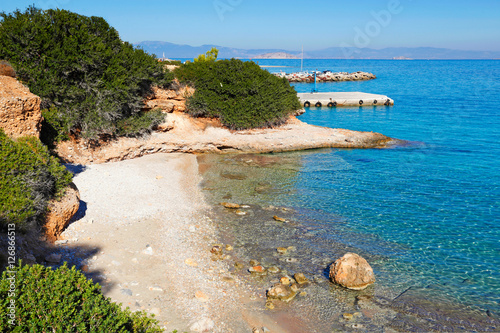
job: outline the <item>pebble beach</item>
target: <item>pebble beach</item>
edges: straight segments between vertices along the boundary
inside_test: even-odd
[[[231,252],[225,250],[225,260],[212,260],[210,250],[218,241],[217,232],[209,215],[209,210],[198,187],[200,181],[196,156],[185,154],[155,154],[132,160],[87,166],[75,176],[74,181],[81,193],[82,204],[74,222],[70,224],[63,234],[63,241],[59,241],[57,253],[62,255],[62,259],[81,268],[87,276],[100,283],[104,295],[134,310],[144,310],[155,315],[167,333],[174,330],[194,332],[249,332],[254,327],[265,327],[275,332],[289,332],[278,325],[264,312],[265,292],[254,290],[230,272]]]

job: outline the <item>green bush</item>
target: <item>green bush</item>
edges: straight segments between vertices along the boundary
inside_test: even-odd
[[[182,65],[182,62],[178,60],[166,60],[161,62],[162,65]]]
[[[146,113],[141,113],[128,118],[123,119],[118,121],[117,125],[118,129],[117,134],[121,136],[134,136],[140,134],[145,134],[151,131],[154,127],[159,125],[165,120],[165,116],[161,110],[162,109],[156,109]]]
[[[42,109],[50,109],[49,124],[58,131],[56,136],[60,139],[72,131],[88,138],[98,138],[99,134],[115,135],[118,131],[117,123],[121,120],[135,116],[141,112],[143,98],[150,93],[153,84],[163,87],[168,86],[173,78],[173,74],[167,70],[152,56],[126,42],[122,42],[117,31],[113,28],[101,17],[86,17],[64,10],[41,10],[30,6],[25,12],[17,11],[10,14],[0,13],[0,59],[8,60],[16,69],[18,78],[29,87],[32,92],[42,98]]]
[[[12,141],[0,128],[0,228],[9,223],[14,223],[22,227],[39,219],[46,211],[48,201],[53,198],[60,198],[72,179],[72,175],[61,165],[57,159],[49,154],[47,147],[34,137],[27,137]]]
[[[82,273],[73,267],[69,269],[66,264],[56,270],[39,265],[30,266],[20,265],[15,269],[16,275],[4,271],[0,284],[0,332],[149,332],[153,333],[162,332],[156,320],[148,316],[143,312],[132,312],[128,309],[122,310],[120,304],[113,303],[110,299],[103,296],[100,290],[100,286],[87,279]],[[10,299],[15,300],[15,314],[14,325],[11,325],[9,314]],[[10,296],[11,286],[8,277],[15,276],[15,289]]]
[[[185,64],[175,70],[175,74],[181,83],[191,84],[196,88],[195,94],[187,100],[188,112],[194,116],[218,117],[224,125],[232,129],[244,129],[275,126],[283,123],[288,117],[301,107],[295,90],[286,79],[280,79],[262,69],[253,62],[244,62],[240,60],[232,59],[231,60],[209,61],[198,61]]]

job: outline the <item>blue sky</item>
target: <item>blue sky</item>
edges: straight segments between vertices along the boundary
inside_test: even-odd
[[[500,51],[500,0],[477,0],[473,1],[457,0],[315,0],[308,1],[288,0],[186,0],[182,1],[160,0],[141,1],[137,0],[84,0],[61,0],[25,1],[0,0],[0,11],[10,12],[18,8],[23,10],[31,4],[43,9],[59,7],[89,16],[102,16],[119,31],[121,38],[133,43],[148,40],[165,41],[196,46],[208,44],[242,48],[280,48],[299,51],[302,44],[306,50],[315,50],[335,46],[353,46],[374,48],[397,47],[440,47],[464,50]]]

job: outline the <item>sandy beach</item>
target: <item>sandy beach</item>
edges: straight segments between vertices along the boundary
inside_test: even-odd
[[[63,232],[63,238],[69,242],[58,246],[65,260],[77,263],[87,275],[100,283],[104,294],[134,310],[140,309],[153,313],[167,332],[173,331],[250,332],[253,327],[265,327],[273,332],[286,332],[266,316],[264,304],[265,292],[256,293],[229,273],[230,251],[226,260],[212,261],[210,250],[217,241],[217,235],[209,217],[205,214],[209,208],[205,203],[198,187],[199,179],[196,156],[187,154],[155,154],[131,160],[88,166],[74,177],[74,181],[80,191],[82,204],[75,221]]]

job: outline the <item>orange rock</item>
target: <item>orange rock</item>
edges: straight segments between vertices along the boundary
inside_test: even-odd
[[[44,227],[45,235],[50,242],[56,241],[73,216],[78,211],[80,200],[79,192],[76,186],[72,182],[68,187],[64,196],[60,201],[53,200],[49,202],[48,209],[49,211],[46,216]]]
[[[366,260],[360,256],[354,253],[347,253],[341,258],[336,260],[330,267],[330,272],[329,274],[332,281],[349,289],[358,290],[364,289],[375,282],[375,278],[373,270]]]
[[[186,112],[186,99],[194,94],[194,89],[186,86],[187,87],[181,87],[177,90],[171,89],[164,89],[157,87],[153,87],[153,94],[147,98],[144,102],[144,110],[152,110],[157,108],[161,109],[163,113],[180,112]]]
[[[265,272],[265,268],[264,267],[259,265],[260,266],[253,266],[251,269],[251,271],[259,273],[261,273]]]
[[[236,209],[240,208],[240,205],[239,204],[224,202],[223,202],[220,204],[226,208],[232,209]]]
[[[284,222],[282,223],[288,222],[286,219],[279,217],[275,215],[274,217],[273,215],[273,219],[279,222]]]
[[[28,88],[23,85],[13,77],[0,75],[0,126],[9,137],[16,138],[23,136],[35,136],[39,138],[42,119],[40,108],[41,98],[31,93]]]

